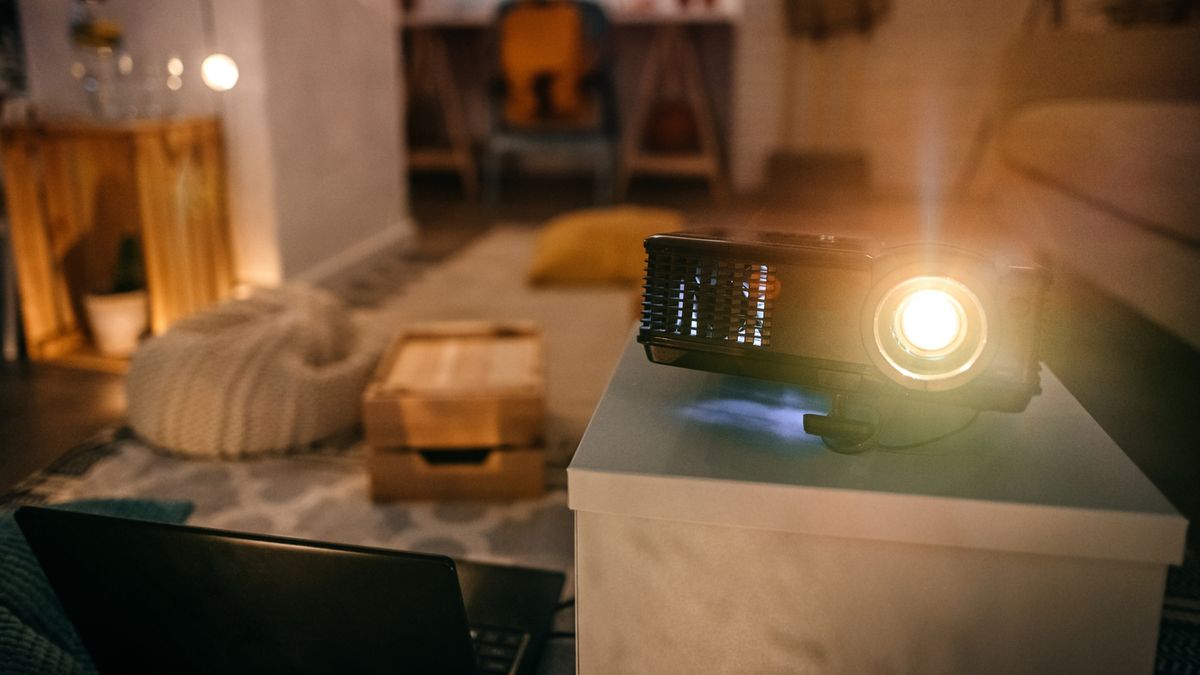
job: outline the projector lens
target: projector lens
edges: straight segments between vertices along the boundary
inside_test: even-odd
[[[895,332],[902,346],[915,355],[933,358],[952,352],[963,339],[965,318],[962,307],[951,294],[935,289],[925,289],[914,292],[902,301],[896,315]]]
[[[941,389],[956,387],[973,377],[972,370],[983,353],[988,334],[987,315],[980,300],[966,285],[952,278],[937,276],[913,276],[895,283],[882,293],[871,319],[873,337],[880,356],[899,381],[921,388],[935,387]]]

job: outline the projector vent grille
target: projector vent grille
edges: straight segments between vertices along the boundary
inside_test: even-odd
[[[641,330],[642,334],[653,334],[710,339],[764,348],[770,344],[773,302],[778,289],[774,270],[765,264],[695,255],[666,250],[651,251],[647,261]]]

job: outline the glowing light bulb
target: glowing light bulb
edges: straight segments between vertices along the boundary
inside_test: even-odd
[[[201,65],[201,76],[205,84],[214,91],[228,91],[235,86],[239,78],[239,71],[237,65],[233,59],[227,55],[219,53],[214,53],[205,58]]]
[[[933,289],[925,289],[914,292],[902,302],[898,310],[899,338],[921,356],[940,356],[952,350],[963,337],[962,311],[957,301],[949,294],[944,291]]]

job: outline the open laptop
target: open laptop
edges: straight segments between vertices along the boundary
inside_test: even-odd
[[[532,674],[549,630],[564,581],[562,573],[455,561],[446,557],[215,530],[24,506],[14,516],[100,673],[361,673]]]

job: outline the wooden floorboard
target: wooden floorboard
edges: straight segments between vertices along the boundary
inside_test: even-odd
[[[113,374],[38,363],[5,366],[0,372],[0,493],[4,492],[27,476],[52,462],[72,447],[84,441],[105,426],[119,422],[123,416],[125,404],[122,376]]]

